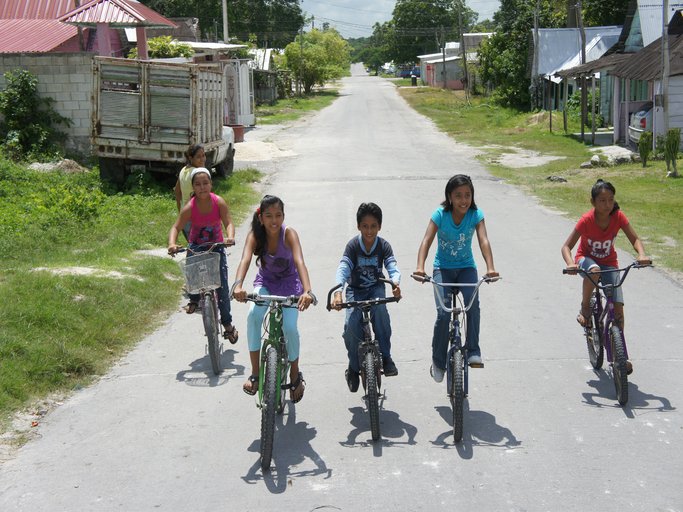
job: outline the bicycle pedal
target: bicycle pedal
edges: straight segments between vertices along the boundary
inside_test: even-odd
[[[484,368],[484,363],[470,363],[467,365],[471,368]]]

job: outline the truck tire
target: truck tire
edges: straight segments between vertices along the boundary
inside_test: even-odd
[[[234,169],[234,157],[235,151],[234,147],[228,151],[228,155],[224,161],[216,165],[216,172],[219,177],[226,177],[232,173]]]
[[[122,185],[126,179],[126,171],[123,159],[99,157],[99,163],[100,179],[117,185]]]

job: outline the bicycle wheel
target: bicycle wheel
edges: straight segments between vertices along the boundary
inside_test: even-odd
[[[462,350],[454,350],[449,362],[451,366],[449,374],[450,380],[448,384],[453,416],[453,433],[455,443],[461,441],[463,433],[464,415],[464,360]]]
[[[208,350],[211,362],[213,373],[217,376],[221,371],[221,349],[219,339],[219,332],[217,304],[214,291],[204,294],[202,313],[204,327],[208,342]]]
[[[262,471],[269,470],[271,461],[274,442],[275,416],[277,406],[276,402],[277,370],[277,352],[274,347],[270,346],[266,350],[265,366],[264,370],[265,374],[262,405],[261,432],[260,460]]]
[[[621,406],[625,405],[628,401],[628,383],[626,363],[626,352],[625,347],[620,329],[616,326],[612,325],[609,331],[613,357],[612,368],[613,377],[618,401]]]
[[[590,324],[585,329],[589,359],[593,368],[598,369],[602,368],[604,360],[604,342],[602,338],[602,332],[600,327],[599,316],[598,312],[595,309],[595,300],[591,298],[591,303],[590,307],[592,312],[591,316],[588,320]]]
[[[368,410],[370,418],[371,432],[373,441],[377,441],[380,437],[379,408],[379,393],[377,383],[377,371],[375,357],[372,350],[368,350],[364,356],[363,365],[363,370],[365,373],[366,397]]]

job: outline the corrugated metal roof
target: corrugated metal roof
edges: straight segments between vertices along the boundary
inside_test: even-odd
[[[40,19],[4,19],[2,23],[2,29],[0,33],[0,53],[48,52],[52,50],[77,35],[78,31],[76,27],[62,23],[56,20]]]
[[[611,72],[613,75],[633,79],[648,81],[656,80],[661,78],[662,74],[661,38],[660,38],[615,67]],[[669,43],[670,65],[670,76],[683,75],[683,34],[668,35]]]
[[[92,0],[80,7],[62,16],[60,20],[67,23],[78,25],[93,26],[99,23],[106,23],[114,27],[133,27],[137,26],[156,27],[176,26],[177,25],[155,11],[134,0]]]
[[[638,0],[638,12],[643,47],[647,46],[657,39],[661,37],[663,24],[662,22],[663,8],[663,0]],[[667,23],[677,10],[683,9],[683,1],[679,0],[669,0],[668,5],[669,9]]]
[[[75,0],[2,0],[0,3],[0,19],[6,20],[11,19],[55,19],[75,8]]]
[[[603,71],[610,71],[617,65],[632,57],[634,53],[615,53],[606,55],[594,61],[572,68],[560,70],[555,73],[556,76],[567,77],[578,77],[584,75],[589,75]]]

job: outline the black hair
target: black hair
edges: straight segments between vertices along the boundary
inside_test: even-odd
[[[262,264],[261,257],[266,252],[267,237],[265,228],[258,217],[269,207],[275,205],[279,205],[284,214],[284,203],[280,198],[270,195],[265,195],[262,199],[259,206],[253,215],[251,228],[255,238],[256,242],[253,254],[256,256],[256,261],[257,265]]]
[[[463,174],[458,174],[451,177],[447,183],[445,189],[445,199],[441,204],[441,205],[447,213],[453,211],[453,206],[450,200],[450,195],[453,190],[461,186],[467,185],[470,189],[472,198],[471,204],[469,209],[476,210],[477,208],[474,197],[474,188],[470,177]]]
[[[374,203],[370,202],[368,203],[361,203],[358,209],[356,214],[357,222],[358,227],[360,227],[361,220],[366,216],[370,215],[376,219],[381,228],[382,222],[382,211],[380,207]]]
[[[202,145],[198,144],[194,144],[189,146],[187,150],[185,152],[186,161],[189,165],[190,164],[192,159],[196,155],[199,150],[203,150],[204,149]]]
[[[614,186],[610,182],[606,182],[599,178],[593,186],[592,185],[591,194],[592,202],[594,202],[601,192],[605,190],[610,191],[614,195],[616,195],[616,190]],[[618,204],[615,200],[613,208],[609,215],[611,215],[620,209]]]

